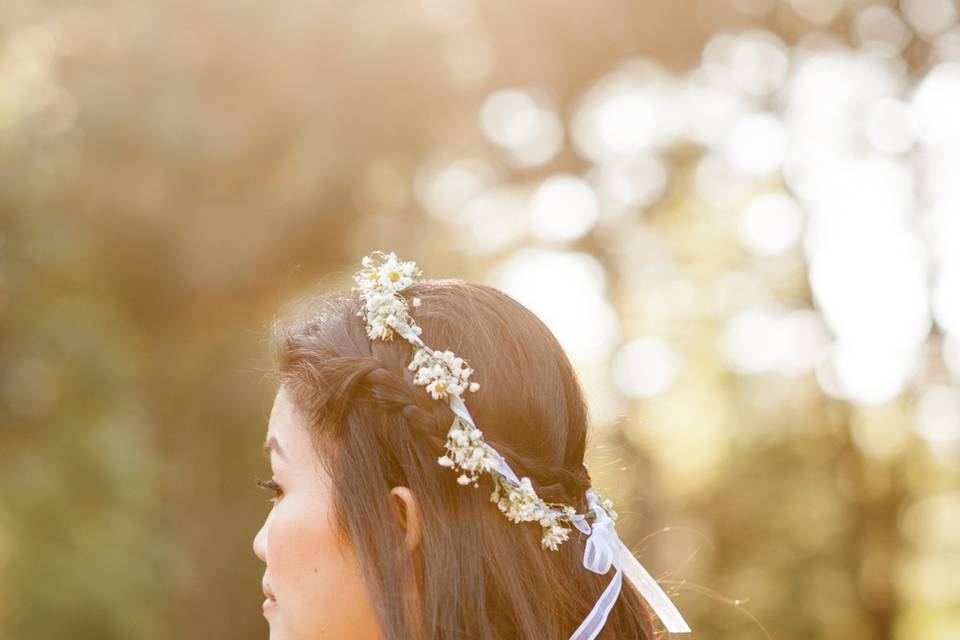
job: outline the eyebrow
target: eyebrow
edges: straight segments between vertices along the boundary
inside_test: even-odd
[[[269,458],[272,450],[275,450],[280,457],[284,458],[286,457],[278,441],[274,436],[270,436],[263,444],[263,451],[264,457]]]

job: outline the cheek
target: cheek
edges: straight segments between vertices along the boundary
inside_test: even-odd
[[[380,637],[375,632],[375,621],[352,549],[342,547],[337,537],[328,503],[287,494],[273,510],[267,532],[267,565],[273,589],[277,597],[277,612],[290,640],[311,640],[319,638],[360,640]]]

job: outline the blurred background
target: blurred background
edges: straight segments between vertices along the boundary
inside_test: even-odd
[[[319,286],[347,286],[361,256],[380,248],[417,261],[429,277],[457,277],[498,286],[537,313],[562,341],[589,395],[593,422],[588,458],[597,488],[618,504],[621,535],[667,586],[699,639],[960,639],[960,8],[955,0],[657,0],[604,2],[439,0],[260,3],[241,0],[4,1],[0,13],[0,640],[265,638],[259,562],[250,545],[269,507],[253,481],[270,473],[259,451],[275,389],[267,379],[266,327],[282,304]]]

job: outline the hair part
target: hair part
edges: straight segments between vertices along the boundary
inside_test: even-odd
[[[413,372],[407,368],[413,349],[403,338],[368,339],[358,298],[337,291],[308,298],[292,313],[276,318],[270,331],[276,378],[289,392],[309,428],[318,458],[331,478],[336,525],[342,540],[353,546],[385,639],[508,639],[551,640],[568,637],[584,619],[611,578],[588,571],[581,565],[586,537],[577,530],[555,551],[542,549],[536,523],[510,523],[489,500],[489,485],[461,487],[451,472],[437,464],[453,414],[446,402],[437,401],[413,382]],[[416,282],[402,292],[423,302],[413,311],[426,343],[436,350],[450,349],[469,363],[481,388],[464,398],[486,441],[500,452],[520,476],[528,476],[543,500],[569,504],[581,512],[586,510],[585,490],[592,484],[583,463],[588,424],[587,406],[575,371],[553,334],[532,312],[498,289],[457,279]],[[625,578],[620,596],[598,638],[659,638],[654,614]],[[421,545],[416,555],[407,551],[403,529],[393,516],[389,490],[398,485],[408,486],[416,497],[421,519]]]

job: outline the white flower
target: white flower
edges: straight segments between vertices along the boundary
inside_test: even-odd
[[[538,521],[546,515],[547,511],[546,505],[536,494],[528,477],[522,477],[519,486],[509,486],[507,497],[498,503],[500,510],[505,513],[508,519],[514,522],[521,522]]]
[[[617,512],[614,510],[612,501],[610,499],[604,498],[599,503],[602,508],[606,511],[608,515],[612,520],[616,520],[618,516]]]
[[[465,390],[476,391],[479,387],[478,383],[469,383],[469,376],[474,372],[462,358],[458,357],[451,351],[435,351],[427,347],[420,347],[416,351],[412,360],[408,365],[408,369],[417,371],[414,378],[415,384],[424,386],[434,399],[445,398],[449,396],[461,396]]]
[[[364,268],[354,274],[354,280],[358,288],[363,291],[378,290],[393,293],[401,291],[411,284],[421,273],[414,261],[400,261],[394,252],[388,254],[378,251],[363,258],[361,262]]]
[[[416,326],[408,312],[406,304],[403,298],[395,296],[391,293],[385,293],[378,291],[371,291],[364,295],[364,309],[357,314],[366,317],[368,337],[372,339],[390,339],[397,328]]]
[[[353,289],[359,292],[363,301],[363,308],[357,315],[365,317],[368,338],[389,340],[399,329],[408,328],[419,335],[421,331],[410,317],[406,300],[398,293],[411,284],[421,272],[413,261],[400,262],[394,253],[375,252],[361,260],[364,268],[354,274],[353,278],[356,285]]]
[[[438,459],[438,463],[442,466],[449,467],[462,474],[458,479],[459,483],[464,485],[472,482],[476,487],[479,474],[496,467],[497,463],[496,452],[484,442],[481,431],[456,417],[448,432],[445,447],[447,453]]]
[[[559,544],[567,540],[571,529],[555,524],[543,529],[541,540],[541,544],[543,548],[548,548],[552,550],[557,550]]]
[[[403,262],[399,261],[396,255],[392,252],[387,255],[383,264],[376,268],[377,283],[386,290],[398,292],[404,289],[408,286],[413,283],[413,279],[418,270],[415,263],[411,261]]]

